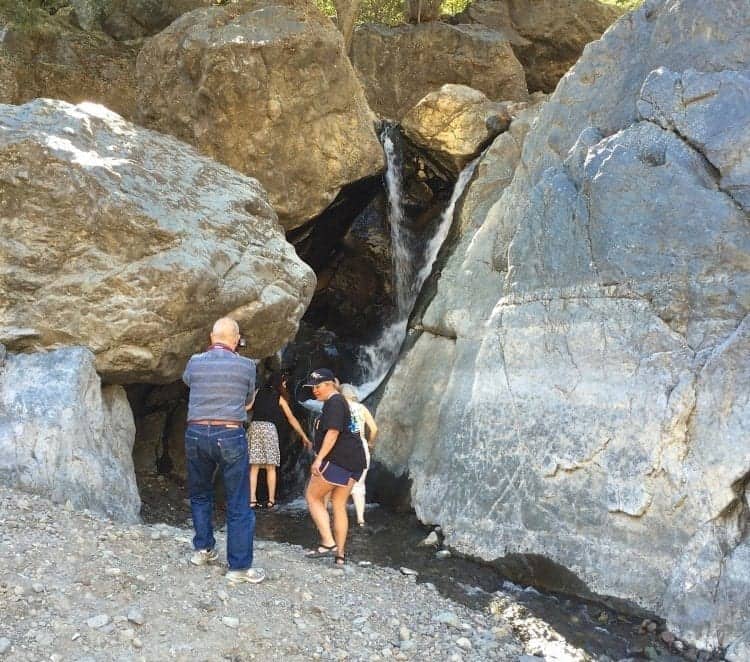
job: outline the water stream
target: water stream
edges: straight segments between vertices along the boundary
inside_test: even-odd
[[[407,332],[409,317],[423,285],[431,273],[435,261],[452,225],[456,205],[472,177],[481,155],[465,167],[457,179],[450,201],[442,213],[434,233],[426,245],[415,237],[407,225],[403,202],[403,177],[402,158],[395,145],[392,133],[398,129],[394,126],[387,126],[380,135],[387,161],[386,182],[389,204],[388,209],[396,304],[396,319],[385,327],[374,343],[361,349],[363,377],[358,387],[360,399],[364,399],[379,386],[397,359]]]

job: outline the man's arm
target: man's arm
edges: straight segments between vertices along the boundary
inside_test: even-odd
[[[192,357],[188,362],[184,371],[182,377],[183,382],[190,388],[190,381],[192,373],[191,366],[192,368]]]

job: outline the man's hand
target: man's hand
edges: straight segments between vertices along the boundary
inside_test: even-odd
[[[308,437],[304,436],[301,440],[304,447],[308,451],[312,449],[312,444]]]

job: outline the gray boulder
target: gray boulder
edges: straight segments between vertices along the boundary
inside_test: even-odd
[[[0,341],[13,351],[85,344],[95,355],[98,372],[112,383],[167,382],[178,378],[189,355],[203,347],[214,319],[228,313],[239,322],[252,356],[270,356],[296,333],[298,322],[312,295],[315,277],[288,243],[259,183],[204,157],[184,143],[128,123],[99,105],[72,106],[61,101],[37,100],[23,106],[0,106],[0,217],[2,280],[0,284]]]
[[[135,425],[124,389],[117,385],[102,386],[96,371],[93,353],[84,348],[73,347],[44,353],[7,355],[0,369],[0,483],[45,495],[58,503],[70,502],[73,506],[98,511],[118,520],[132,522],[139,520],[140,502],[131,455],[135,436]]]
[[[570,570],[592,591],[629,600],[667,617],[669,630],[702,647],[744,651],[750,619],[737,605],[750,601],[746,487],[750,470],[747,431],[750,426],[748,319],[750,308],[750,219],[747,208],[747,112],[750,12],[747,2],[706,3],[700,0],[649,0],[590,46],[544,107],[527,135],[512,182],[476,196],[466,252],[454,251],[437,285],[437,295],[422,318],[423,335],[395,369],[376,414],[384,429],[375,455],[396,473],[410,473],[412,501],[421,520],[442,525],[448,546],[491,561],[515,554],[543,557]]]

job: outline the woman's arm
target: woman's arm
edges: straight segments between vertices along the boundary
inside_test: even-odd
[[[298,420],[294,415],[289,405],[283,397],[279,397],[279,404],[290,425],[297,433],[301,437],[303,445],[307,448],[311,448],[312,444]]]
[[[316,456],[312,464],[311,469],[312,473],[315,474],[320,475],[320,467],[323,460],[333,448],[339,435],[339,431],[335,429],[329,428],[326,432],[320,451]]]
[[[252,409],[259,389],[255,389],[253,393],[252,400],[251,398],[250,402],[245,405],[245,410],[248,411]]]
[[[373,417],[367,408],[363,406],[363,411],[366,424],[370,431],[370,436],[367,442],[369,447],[372,448],[374,445],[378,432],[378,428]]]

